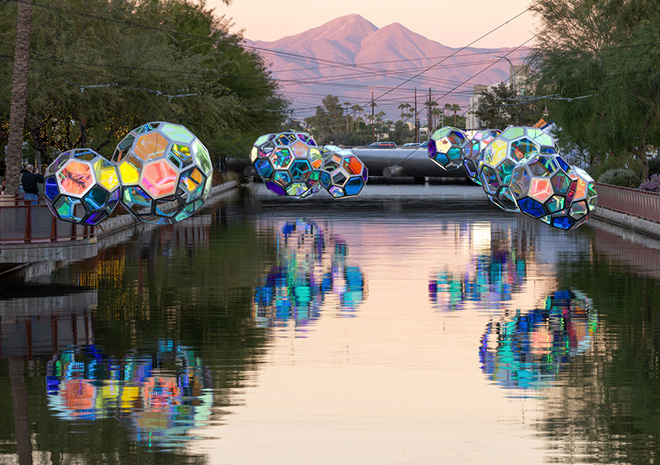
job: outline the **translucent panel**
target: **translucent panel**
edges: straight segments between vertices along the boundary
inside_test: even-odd
[[[153,132],[141,136],[137,139],[131,152],[144,161],[154,160],[163,156],[167,147],[168,143],[167,139],[166,139],[157,132]]]
[[[251,150],[251,156],[250,154],[251,162],[254,163],[256,161],[259,155],[259,151],[258,148],[253,146]]]
[[[273,168],[269,161],[265,159],[259,159],[255,165],[255,168],[257,172],[262,178],[266,179],[270,178],[273,173]]]
[[[201,194],[203,190],[204,186],[205,177],[197,167],[182,174],[179,183],[179,187],[183,189],[187,192],[194,195],[194,197]]]
[[[147,123],[140,127],[134,131],[138,134],[143,134],[154,130],[158,128],[160,124],[156,122],[150,122],[152,123]]]
[[[552,173],[549,173],[548,171],[538,159],[535,160],[529,163],[529,168],[533,175],[543,177],[548,176]]]
[[[343,163],[343,167],[349,175],[357,175],[361,174],[364,166],[360,160],[356,157],[352,156],[353,157],[348,157],[344,159]]]
[[[319,169],[322,167],[323,163],[322,156],[320,150],[316,148],[311,148],[309,154],[309,158],[312,165],[314,169]]]
[[[266,182],[266,188],[279,195],[286,195],[286,193],[282,187],[275,183],[271,182]]]
[[[551,225],[558,228],[567,230],[571,228],[575,222],[566,216],[558,216],[560,217],[556,217],[552,218],[552,220]]]
[[[275,143],[278,145],[285,146],[289,145],[292,141],[291,140],[286,134],[283,134],[281,135],[275,139]]]
[[[140,184],[153,198],[158,198],[174,194],[176,188],[178,177],[177,171],[172,167],[168,161],[163,160],[150,163],[144,167]]]
[[[305,182],[294,182],[287,187],[286,190],[287,195],[295,197],[302,196],[308,189],[308,187]]]
[[[292,144],[290,148],[295,157],[301,158],[306,157],[307,157],[309,149],[307,145],[300,141],[298,141],[293,144]]]
[[[564,209],[564,197],[559,196],[555,195],[550,198],[545,205],[547,212],[551,214],[556,213]]]
[[[500,137],[504,139],[512,140],[515,139],[522,137],[525,135],[525,129],[521,127],[511,127],[506,129],[505,129],[502,133]]]
[[[506,156],[507,150],[507,143],[504,141],[499,139],[494,141],[490,144],[486,150],[485,155],[484,162],[492,166],[493,167],[500,163]]]
[[[91,168],[88,164],[80,162],[71,159],[58,174],[58,179],[60,188],[63,193],[82,197],[91,187],[94,182]]]
[[[114,210],[120,198],[120,190],[118,189],[113,192],[110,196],[108,200],[108,209],[111,213]]]
[[[99,186],[94,186],[83,199],[83,201],[88,209],[89,211],[98,210],[105,207],[108,199],[109,193],[104,189]]]
[[[535,200],[528,197],[526,197],[518,201],[518,205],[521,212],[525,213],[535,218],[538,218],[546,214],[541,203]]]
[[[285,171],[276,171],[274,177],[274,181],[281,186],[284,187],[292,181],[291,177],[289,173]]]
[[[190,148],[189,146],[180,144],[172,144],[168,156],[168,158],[173,165],[179,169],[184,169],[190,166],[193,161]]]
[[[294,180],[306,180],[309,176],[312,170],[310,163],[306,160],[297,160],[293,162],[290,168],[290,172]]]
[[[315,148],[316,144],[316,143],[312,137],[308,134],[302,133],[298,133],[298,138],[307,144]]]
[[[121,183],[125,185],[136,184],[139,180],[140,173],[142,168],[142,164],[138,158],[131,155],[119,164],[119,174],[121,179]]]
[[[104,159],[101,159],[94,164],[94,169],[96,174],[97,182],[107,189],[109,191],[113,191],[119,187],[119,179],[117,171],[116,166]]]
[[[358,195],[364,186],[363,180],[359,177],[351,177],[345,186],[345,191],[347,196],[351,196]]]
[[[255,142],[254,145],[258,147],[270,140],[270,134],[260,136]]]
[[[149,214],[150,215],[153,201],[144,190],[137,186],[133,187],[124,188],[123,197],[123,204],[136,214],[140,215]]]
[[[465,135],[460,131],[451,131],[449,135],[447,137],[450,143],[454,145],[462,145],[465,141]]]
[[[99,156],[97,153],[90,149],[77,149],[73,150],[73,157],[77,159],[87,161],[91,161],[98,156]]]
[[[289,150],[285,148],[277,148],[270,157],[270,159],[276,169],[287,169],[293,160],[293,156]]]
[[[132,134],[127,135],[117,146],[115,151],[113,155],[113,160],[116,162],[120,162],[126,155],[132,146],[135,140],[135,136]]]
[[[462,153],[461,152],[460,148],[453,146],[447,152],[448,158],[454,162],[461,160]]]
[[[578,220],[587,214],[588,210],[587,205],[585,201],[580,201],[572,204],[570,208],[570,215],[574,220]]]
[[[448,127],[442,127],[434,132],[431,137],[432,140],[437,141],[439,140],[447,137],[451,131],[452,130]]]
[[[81,222],[83,216],[85,212],[79,209],[76,213],[76,206],[81,204],[79,199],[78,199],[63,195],[54,203],[53,207],[61,219],[74,222]]]
[[[537,148],[531,140],[524,138],[511,143],[510,155],[514,160],[519,161],[523,159],[528,153],[533,152],[537,150]]]
[[[108,211],[103,210],[102,211],[98,211],[93,213],[89,215],[84,219],[83,223],[86,224],[93,226],[97,225],[102,221],[106,219],[109,215]]]
[[[559,194],[566,195],[568,192],[571,182],[570,178],[562,172],[560,171],[551,178],[551,182],[555,192]]]
[[[514,168],[516,164],[508,159],[505,159],[497,168],[497,173],[498,173],[501,185],[510,185],[511,181],[511,177]]]
[[[333,186],[329,189],[328,190],[329,192],[332,196],[336,198],[340,197],[344,197],[344,192],[342,188],[337,186]]]
[[[194,212],[195,211],[194,204],[189,204],[177,214],[174,218],[176,222],[179,222],[191,216]]]
[[[195,137],[188,129],[183,126],[169,123],[164,123],[159,129],[163,134],[173,141],[178,142],[185,144],[191,144]]]
[[[59,193],[59,189],[56,178],[53,176],[45,178],[45,187],[44,191],[47,198],[51,200],[51,201],[55,199]]]
[[[330,174],[324,171],[323,171],[320,176],[320,180],[322,185],[327,189],[329,189],[331,185],[332,181]]]
[[[208,176],[212,173],[212,165],[209,153],[205,146],[198,140],[195,140],[193,145],[197,161],[201,168],[204,173]]]
[[[69,160],[71,152],[63,152],[54,162],[49,165],[45,171],[45,175],[53,175]]]
[[[482,167],[481,173],[481,177],[482,185],[487,193],[495,194],[500,187],[495,170],[486,165]]]
[[[162,217],[174,218],[179,210],[183,207],[183,203],[174,197],[168,197],[156,200],[154,206],[156,215]],[[174,207],[172,207],[172,202],[176,203]]]
[[[529,196],[542,203],[545,203],[553,194],[553,190],[549,179],[537,178],[533,178],[531,184],[529,191]]]
[[[445,153],[437,152],[433,160],[442,167],[445,168],[448,164],[449,166],[449,159]]]
[[[334,170],[340,166],[342,161],[341,157],[338,155],[334,154],[331,158],[326,161],[324,167],[325,170],[330,172]]]
[[[337,186],[343,187],[347,180],[347,176],[341,171],[337,171],[332,177],[332,183]]]

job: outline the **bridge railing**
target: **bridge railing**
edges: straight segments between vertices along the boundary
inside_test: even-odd
[[[597,183],[598,201],[599,206],[618,212],[639,217],[651,221],[660,223],[660,194],[641,190],[610,185],[601,183]]]
[[[2,195],[0,199],[0,244],[41,243],[58,242],[90,238],[94,236],[94,228],[90,226],[79,225],[59,220],[51,213],[42,196],[39,196],[38,204],[32,205],[31,201],[25,201],[21,195]]]

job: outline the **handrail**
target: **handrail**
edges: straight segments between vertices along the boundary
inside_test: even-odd
[[[621,187],[597,182],[596,187],[598,194],[598,206],[618,212],[639,217],[649,221],[660,223],[660,194],[658,193],[629,188]]]
[[[39,196],[38,204],[33,205],[32,201],[24,199],[21,194],[11,196],[0,196],[0,244],[23,244],[71,241],[79,239],[88,239],[94,236],[94,227],[65,222],[56,218],[50,211],[42,196]],[[24,226],[17,224],[24,220]]]

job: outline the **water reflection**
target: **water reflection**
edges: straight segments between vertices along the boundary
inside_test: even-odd
[[[61,420],[100,420],[106,418],[116,418],[132,430],[135,439],[149,446],[168,448],[184,446],[191,438],[187,434],[190,429],[204,425],[210,416],[213,399],[211,388],[210,374],[202,362],[190,348],[179,345],[171,340],[160,340],[154,353],[131,354],[119,359],[107,356],[94,345],[65,350],[48,362],[46,373],[48,405]]]
[[[429,280],[429,298],[434,308],[443,311],[456,311],[464,309],[467,302],[473,302],[476,308],[494,310],[502,308],[502,303],[510,301],[513,293],[520,292],[526,279],[527,268],[525,252],[513,238],[504,231],[496,229],[488,230],[475,225],[466,232],[471,236],[472,247],[468,250],[468,256],[461,271],[452,271],[448,265],[435,272]],[[484,234],[488,235],[487,246],[480,247],[479,243],[485,240]]]
[[[591,299],[578,290],[565,290],[552,293],[545,298],[545,307],[525,313],[518,312],[513,316],[498,322],[489,322],[480,344],[479,356],[482,371],[497,384],[507,388],[538,389],[548,386],[553,382],[563,365],[589,348],[596,328],[597,317]]]
[[[341,238],[328,233],[314,222],[301,219],[289,221],[277,229],[277,262],[255,290],[253,304],[255,319],[259,327],[285,327],[293,322],[297,337],[304,336],[312,324],[321,317],[322,305],[333,300],[339,317],[352,317],[367,295],[366,280],[359,267],[348,265],[348,246]]]

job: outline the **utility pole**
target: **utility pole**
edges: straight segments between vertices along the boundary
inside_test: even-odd
[[[420,142],[419,139],[419,115],[417,109],[417,93],[416,88],[415,86],[414,93],[414,99],[415,125],[415,141],[416,143]]]
[[[432,112],[431,114],[432,108],[432,94],[431,87],[429,87],[428,106],[428,123],[427,136],[431,137],[430,136],[432,127]]]
[[[372,118],[372,143],[375,142],[375,123],[374,110],[375,106],[374,101],[374,94],[372,90],[371,114]]]

